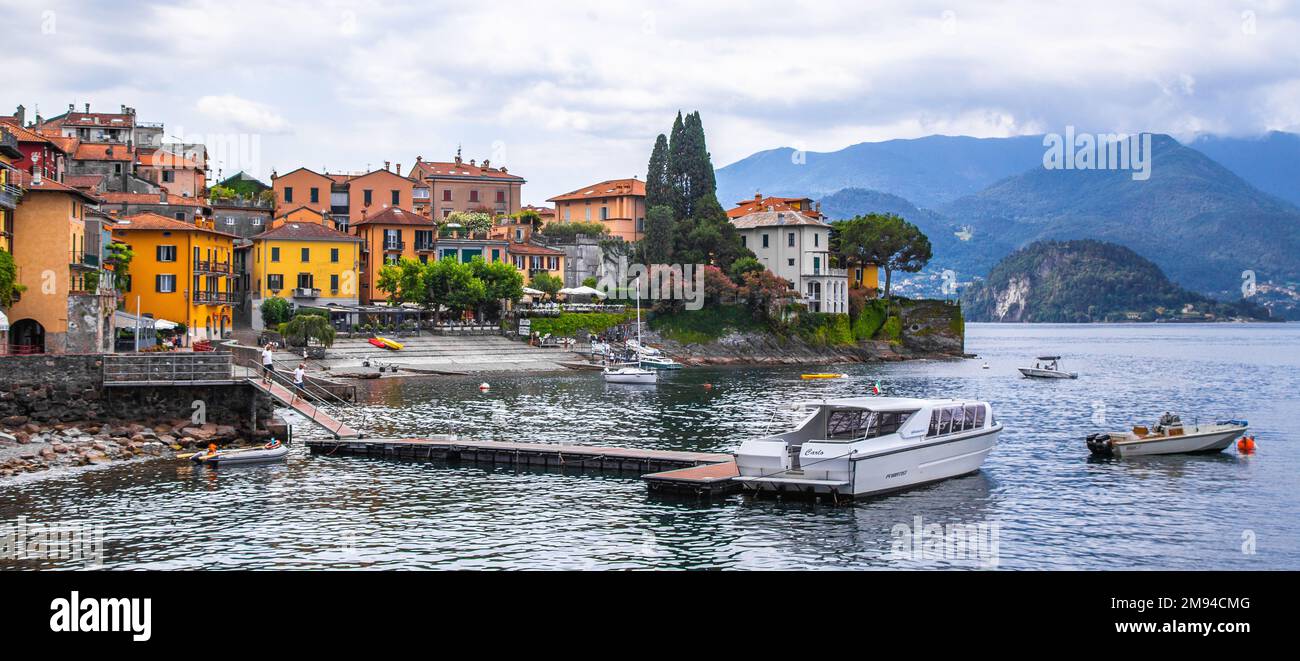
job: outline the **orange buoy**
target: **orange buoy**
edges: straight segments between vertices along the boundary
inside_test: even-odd
[[[703,388],[707,390],[713,388],[713,385],[710,383],[705,383],[704,385],[703,383]]]
[[[1246,454],[1252,454],[1255,450],[1256,445],[1253,437],[1249,436],[1245,436],[1238,440],[1237,447],[1239,453]]]

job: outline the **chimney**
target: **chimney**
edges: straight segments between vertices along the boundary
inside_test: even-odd
[[[499,169],[500,172],[504,174],[505,173],[507,173],[507,170],[505,166],[501,166]]]
[[[473,166],[475,166],[475,159],[471,159],[470,161],[470,165]]]
[[[86,113],[90,113],[90,104],[91,103],[87,102],[84,105],[85,111]]]
[[[126,114],[127,107],[123,104],[121,104],[120,107],[120,114]]]
[[[422,156],[418,156],[417,154],[417,163],[421,163],[422,161]]]
[[[396,166],[396,174],[401,175],[402,167],[401,163],[397,163]]]
[[[75,112],[75,104],[73,103],[69,103],[68,108],[68,112],[70,113]]]
[[[25,107],[21,104],[17,106],[14,116],[17,120],[17,124],[20,128],[24,126],[25,118]]]
[[[762,199],[762,197],[760,192],[756,192],[754,198],[755,203],[760,203]]]
[[[455,164],[459,166],[460,165],[462,164],[462,160],[460,155],[459,152],[458,152],[454,159]]]
[[[391,165],[390,161],[385,160],[384,163],[384,167],[385,171],[391,171]]]
[[[490,163],[489,159],[484,159],[482,167],[484,170],[489,169]]]

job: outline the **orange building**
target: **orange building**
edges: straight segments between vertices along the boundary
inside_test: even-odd
[[[763,197],[760,193],[756,193],[753,199],[737,202],[736,207],[727,211],[729,219],[736,219],[752,213],[767,211],[785,212],[794,211],[814,220],[823,220],[823,216],[820,211],[820,203],[815,202],[810,198],[802,197]]]
[[[408,175],[412,180],[427,185],[429,189],[431,217],[441,220],[456,211],[485,211],[495,215],[507,215],[516,213],[520,210],[523,178],[508,172],[505,166],[493,168],[486,158],[480,166],[472,159],[466,164],[458,154],[452,162],[424,161],[420,156]]]
[[[396,207],[388,207],[373,215],[364,212],[360,219],[352,224],[350,232],[363,239],[360,270],[360,303],[365,304],[387,300],[387,294],[377,289],[378,272],[383,265],[395,262],[402,258],[413,259],[426,262],[436,254],[436,237],[438,228],[431,219]]]
[[[331,211],[331,191],[336,182],[333,178],[305,168],[299,168],[283,175],[272,174],[272,185],[275,195],[275,206],[277,213],[305,206],[323,213]],[[341,207],[346,210],[346,203]]]
[[[137,175],[156,184],[169,194],[182,197],[206,197],[206,176],[203,166],[178,154],[169,151],[140,149],[137,153]]]
[[[532,224],[513,221],[496,224],[492,227],[491,238],[507,242],[508,259],[524,277],[525,284],[531,283],[535,276],[544,273],[565,280],[565,263],[566,253],[537,244],[532,241]]]
[[[193,224],[151,213],[142,213],[122,219],[113,228],[113,239],[128,245],[135,255],[130,265],[129,283],[124,302],[126,311],[134,314],[138,309],[142,314],[186,325],[186,334],[190,340],[221,339],[231,330],[236,292],[233,253],[236,236],[215,230],[210,219],[200,219]]]
[[[582,222],[600,222],[608,228],[610,236],[618,236],[629,242],[639,241],[644,235],[646,190],[644,182],[636,178],[603,181],[547,200],[555,204],[555,222],[561,223]]]
[[[349,203],[348,222],[355,223],[364,216],[374,216],[388,208],[395,208],[414,213],[413,191],[417,182],[387,169],[379,169],[374,171],[347,179],[346,184]]]
[[[17,268],[17,282],[27,288],[7,312],[10,321],[9,352],[28,353],[100,352],[110,350],[113,335],[112,317],[116,296],[102,267],[101,240],[98,236],[87,237],[87,213],[98,201],[94,196],[50,179],[24,175],[20,184],[25,193],[16,209],[11,251]],[[98,221],[91,224],[98,229]]]

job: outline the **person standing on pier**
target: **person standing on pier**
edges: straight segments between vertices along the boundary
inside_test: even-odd
[[[271,380],[271,376],[273,368],[273,352],[271,343],[267,343],[264,348],[261,355],[262,359],[263,373],[263,378],[264,382],[269,384]]]
[[[294,374],[294,385],[297,390],[301,391],[304,389],[305,371],[305,363],[299,363],[293,374]]]

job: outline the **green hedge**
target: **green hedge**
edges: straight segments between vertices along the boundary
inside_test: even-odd
[[[878,299],[867,300],[857,317],[853,322],[852,329],[853,338],[858,341],[863,341],[872,339],[885,323],[888,315],[887,305],[885,301]]]
[[[802,339],[811,344],[819,346],[839,346],[855,344],[854,335],[848,314],[816,313],[807,312],[800,315],[795,325],[794,331]]]
[[[682,310],[673,312],[655,313],[649,321],[649,327],[658,332],[664,337],[685,344],[702,344],[717,340],[731,330],[747,331],[752,330],[767,330],[767,327],[753,318],[753,314],[747,307],[739,305],[716,305],[693,311]]]
[[[609,328],[621,324],[635,316],[635,310],[622,313],[572,313],[566,312],[554,317],[537,317],[531,319],[531,329],[540,335],[550,334],[557,337],[575,337],[581,331],[592,333],[599,333]]]

